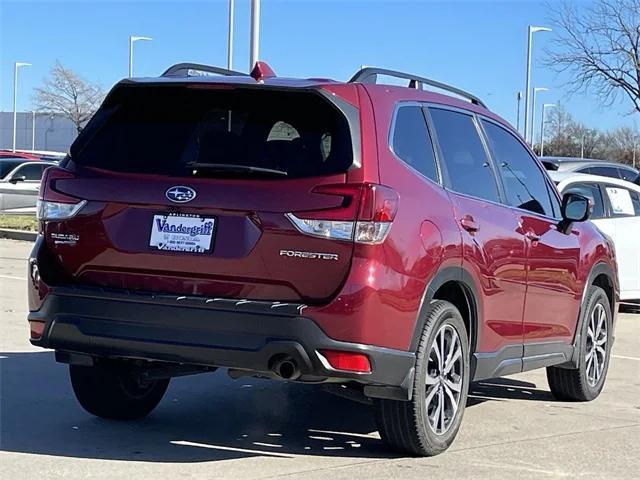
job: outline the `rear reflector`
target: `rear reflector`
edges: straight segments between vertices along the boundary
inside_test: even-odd
[[[329,365],[332,369],[360,373],[371,373],[371,366],[368,358],[365,354],[335,350],[320,350],[319,353]]]
[[[45,324],[44,322],[36,321],[29,321],[30,327],[30,338],[33,340],[38,340],[42,337],[44,330]]]

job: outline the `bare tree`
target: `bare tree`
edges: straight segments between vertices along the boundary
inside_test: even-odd
[[[582,158],[596,158],[596,152],[602,141],[603,137],[602,133],[596,129],[587,127],[584,124],[576,123],[572,125],[570,136],[573,138],[576,145],[576,150]]]
[[[37,110],[59,114],[72,121],[79,133],[97,109],[104,98],[104,92],[100,86],[89,83],[57,61],[51,70],[49,77],[44,80],[44,86],[35,90],[34,101]]]
[[[631,127],[621,127],[606,134],[605,151],[606,158],[629,164],[637,168],[638,149],[640,149],[640,131]],[[636,154],[636,164],[633,163],[634,157],[634,151]]]
[[[573,93],[591,90],[598,95],[604,105],[610,105],[621,94],[630,100],[634,111],[640,112],[640,0],[595,0],[594,5],[577,8],[575,3],[561,2],[558,7],[555,1],[549,5],[553,22],[557,24],[558,35],[547,51],[548,59],[545,63],[556,71],[569,73],[572,79],[567,82]]]

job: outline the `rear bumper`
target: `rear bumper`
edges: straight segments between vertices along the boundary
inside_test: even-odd
[[[46,297],[39,310],[30,312],[29,321],[45,322],[42,338],[31,341],[34,345],[66,352],[76,352],[100,357],[133,358],[193,365],[231,368],[269,374],[275,357],[286,355],[296,360],[302,374],[301,381],[353,380],[365,384],[365,392],[373,397],[400,398],[410,395],[416,356],[410,352],[339,341],[329,338],[313,320],[303,315],[305,306],[267,302],[248,302],[233,300],[132,293],[89,288],[56,287]],[[366,353],[372,366],[370,374],[333,370],[318,352],[321,348]]]

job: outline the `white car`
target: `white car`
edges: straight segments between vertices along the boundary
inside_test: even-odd
[[[26,160],[23,158],[6,158],[0,158],[0,212],[5,213],[21,212],[34,213],[39,189],[42,176],[45,169],[56,164],[53,162],[49,162],[33,160]]]
[[[562,194],[572,192],[580,194],[590,199],[593,207],[590,219],[599,229],[613,239],[615,245],[619,270],[620,286],[620,298],[624,301],[640,301],[640,186],[624,180],[606,177],[583,174],[572,172],[548,172]]]

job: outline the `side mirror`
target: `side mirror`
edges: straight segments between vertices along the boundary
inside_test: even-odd
[[[565,233],[566,233],[572,222],[581,222],[585,221],[589,218],[591,211],[591,206],[588,198],[578,194],[569,192],[564,194],[561,207],[562,219],[560,223],[559,229]]]
[[[15,176],[17,177],[12,177],[9,181],[10,183],[15,184],[19,182],[23,182],[26,181],[26,176]]]

